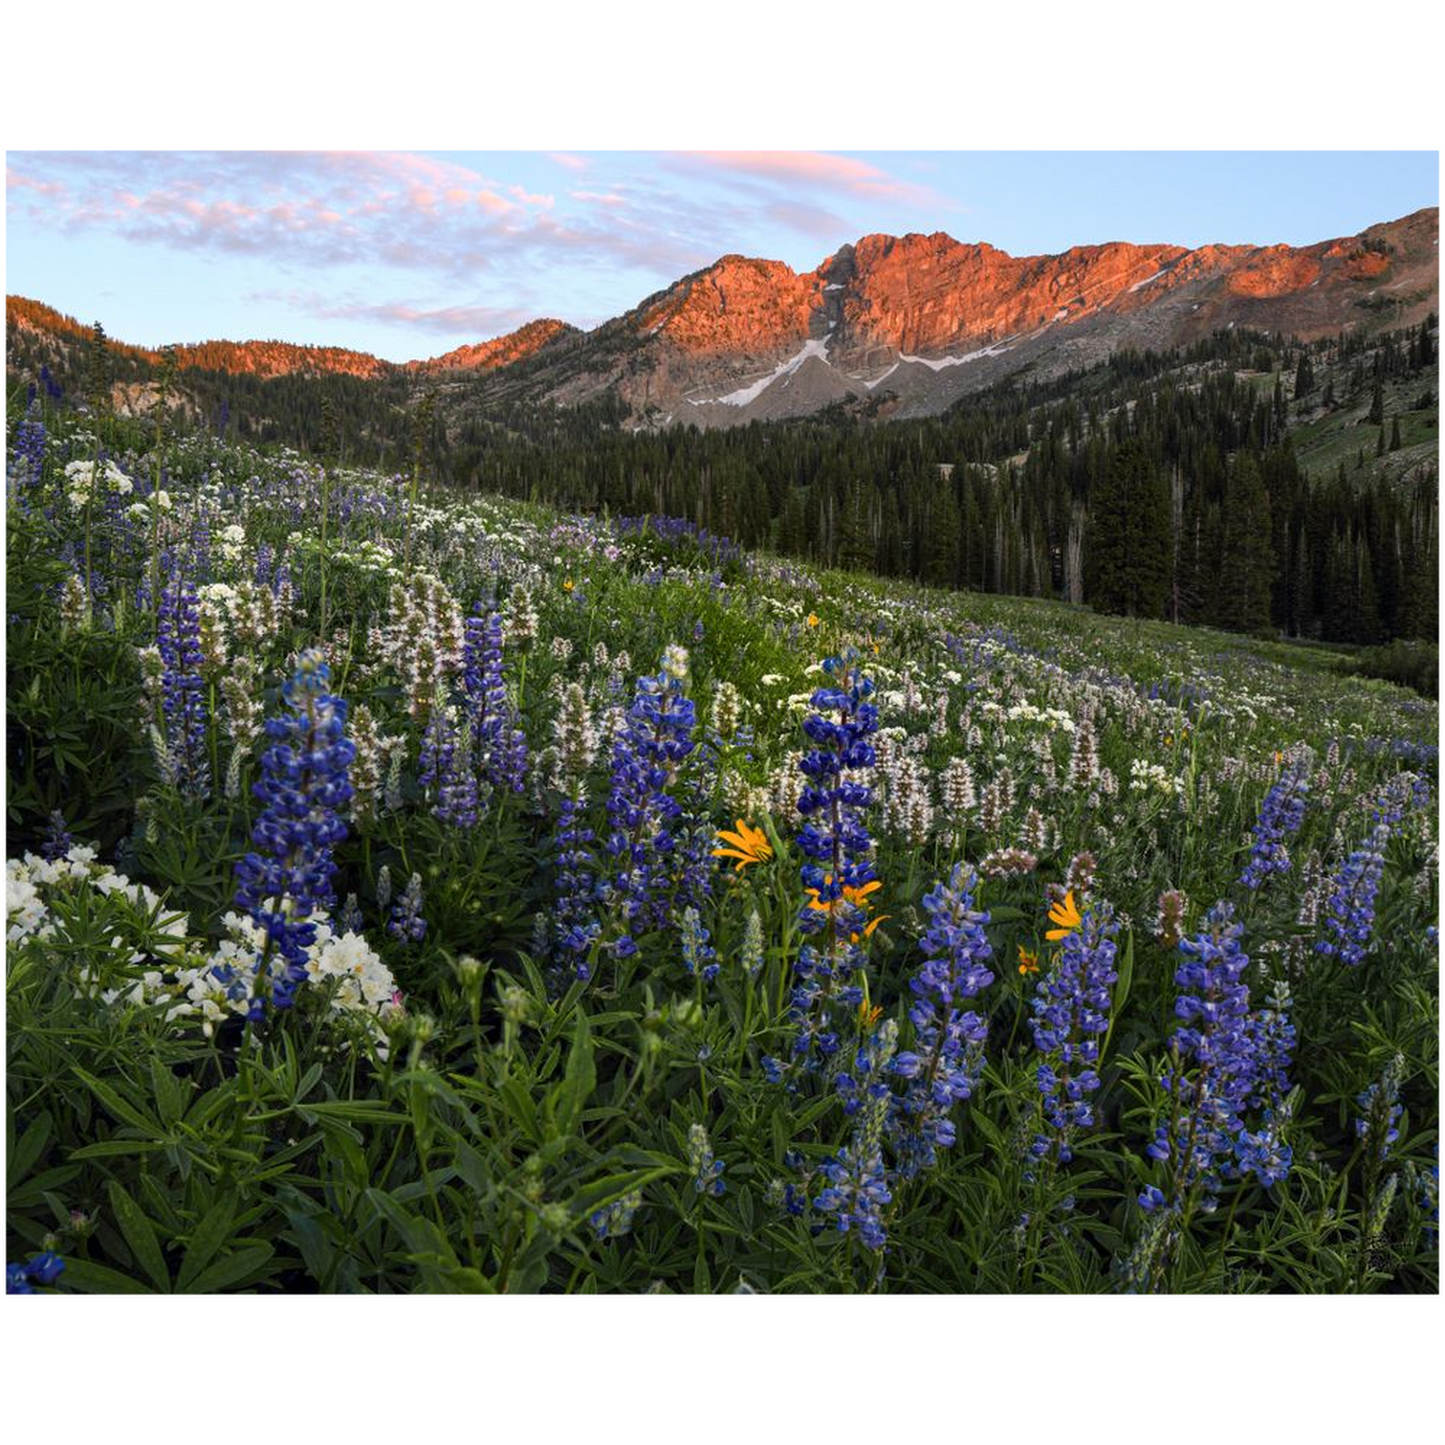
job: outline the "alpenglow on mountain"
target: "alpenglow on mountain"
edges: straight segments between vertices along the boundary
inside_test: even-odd
[[[181,365],[268,375],[343,372],[363,379],[408,374],[474,390],[479,398],[572,404],[611,395],[625,404],[630,425],[714,427],[807,415],[838,402],[881,418],[937,414],[966,393],[1019,373],[1041,378],[1090,365],[1122,348],[1163,349],[1236,326],[1304,339],[1414,324],[1438,308],[1438,208],[1429,208],[1350,236],[1306,246],[1107,244],[1077,247],[1058,255],[1015,257],[984,243],[960,243],[944,233],[864,236],[800,275],[782,262],[729,255],[644,300],[625,314],[586,332],[552,319],[535,320],[514,333],[401,366],[356,351],[270,342],[209,342],[181,348]],[[12,296],[7,307],[12,355],[31,358],[82,327],[46,307]]]

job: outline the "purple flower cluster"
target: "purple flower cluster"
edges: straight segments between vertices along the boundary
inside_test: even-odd
[[[480,801],[476,775],[472,765],[470,738],[458,739],[451,718],[443,711],[439,711],[429,720],[424,731],[419,756],[418,782],[423,788],[436,790],[437,800],[431,811],[443,822],[462,830],[475,827],[480,817]]]
[[[594,871],[595,863],[591,847],[596,835],[585,823],[579,802],[565,797],[561,803],[555,836],[557,879],[556,922],[560,946],[576,958],[577,977],[585,981],[590,978],[589,954],[592,943],[601,929],[595,914],[597,884]]]
[[[42,475],[48,438],[43,419],[38,417],[33,398],[25,416],[16,429],[10,474],[13,487],[23,507],[23,489],[39,482]]]
[[[789,1013],[797,1028],[793,1044],[794,1061],[811,1070],[821,1067],[840,1047],[831,1005],[857,1007],[863,991],[851,981],[865,960],[857,941],[868,917],[858,902],[860,891],[875,879],[871,839],[861,811],[872,803],[872,790],[856,776],[877,762],[869,738],[877,729],[877,708],[867,701],[874,687],[858,668],[852,651],[822,664],[831,683],[814,691],[811,701],[814,711],[804,721],[803,730],[811,745],[799,765],[808,782],[799,794],[798,811],[806,821],[796,837],[806,860],[801,869],[802,884],[811,897],[799,919],[800,930],[810,938],[800,949]],[[767,1059],[763,1065],[771,1077],[781,1077],[782,1065]]]
[[[162,701],[166,732],[166,753],[170,782],[184,794],[204,798],[211,787],[206,753],[206,720],[201,673],[202,657],[197,593],[182,567],[178,566],[162,592],[158,613],[157,645],[163,662]]]
[[[6,1294],[34,1294],[36,1285],[44,1288],[53,1285],[66,1266],[64,1260],[52,1251],[47,1250],[22,1263],[11,1263],[6,1265]]]
[[[679,925],[679,941],[684,966],[690,975],[700,975],[703,982],[711,982],[719,972],[715,949],[711,945],[709,932],[702,924],[697,909],[688,906],[682,913]]]
[[[1053,1149],[1060,1164],[1072,1159],[1071,1141],[1076,1131],[1090,1127],[1096,1122],[1091,1097],[1099,1088],[1100,1039],[1108,1031],[1113,986],[1117,979],[1115,935],[1118,931],[1108,904],[1100,901],[1086,907],[1080,926],[1066,936],[1057,962],[1040,983],[1031,1004],[1034,1014],[1031,1024],[1035,1046],[1044,1057],[1037,1068],[1037,1083],[1050,1133],[1037,1136],[1030,1151],[1041,1159]]]
[[[1303,821],[1309,785],[1306,771],[1302,766],[1289,768],[1270,789],[1263,802],[1253,832],[1254,839],[1249,860],[1240,877],[1241,884],[1252,891],[1258,889],[1269,876],[1289,872],[1291,862],[1285,839],[1297,833]]]
[[[1392,1145],[1399,1139],[1399,1124],[1404,1110],[1398,1099],[1401,1077],[1401,1059],[1397,1056],[1387,1066],[1380,1079],[1370,1084],[1356,1099],[1362,1113],[1354,1121],[1355,1133],[1372,1165],[1377,1167],[1385,1161]]]
[[[859,1082],[846,1091],[856,1123],[850,1142],[822,1164],[819,1171],[827,1183],[813,1201],[815,1209],[834,1216],[840,1233],[855,1230],[864,1244],[875,1251],[886,1245],[887,1235],[883,1212],[892,1199],[890,1179],[883,1157],[883,1135],[892,1110],[893,1096],[885,1080],[896,1048],[897,1024],[887,1019],[860,1049],[856,1063]]]
[[[387,931],[404,943],[419,943],[424,939],[427,929],[427,922],[423,915],[423,898],[420,874],[412,873],[406,886],[393,907],[391,917],[387,924]]]
[[[503,638],[501,613],[494,609],[483,613],[479,605],[473,615],[466,620],[463,659],[464,707],[470,732],[471,751],[475,766],[493,787],[519,793],[524,789],[528,760],[528,750],[524,732],[518,727],[507,692],[503,672]]]
[[[1268,1009],[1251,1015],[1248,986],[1242,980],[1250,960],[1241,947],[1242,926],[1235,922],[1232,905],[1220,901],[1207,913],[1202,931],[1178,945],[1184,957],[1176,971],[1176,1014],[1182,1022],[1170,1041],[1176,1068],[1161,1081],[1175,1099],[1169,1122],[1160,1124],[1147,1151],[1152,1158],[1173,1163],[1172,1185],[1167,1195],[1152,1187],[1139,1197],[1146,1211],[1167,1204],[1177,1210],[1197,1188],[1204,1209],[1214,1208],[1214,1197],[1222,1180],[1253,1173],[1266,1188],[1287,1176],[1293,1158],[1281,1135],[1289,1113],[1284,1104],[1295,1033],[1285,1011],[1288,995],[1278,989]],[[1261,1109],[1261,1125],[1256,1131],[1246,1127],[1250,1110]]]
[[[970,1099],[976,1085],[988,1031],[986,1018],[956,1008],[957,1000],[973,997],[995,980],[987,964],[993,953],[983,930],[990,916],[973,908],[976,873],[961,863],[922,900],[930,922],[922,942],[926,960],[910,984],[915,999],[908,1013],[915,1030],[915,1048],[899,1053],[891,1065],[894,1073],[909,1082],[896,1102],[895,1139],[899,1175],[910,1178],[936,1162],[936,1149],[952,1147],[957,1137],[951,1113],[954,1104]]]
[[[271,1003],[279,1010],[290,1006],[305,972],[307,949],[315,942],[316,928],[310,914],[332,903],[333,849],[347,834],[339,813],[352,795],[347,773],[355,750],[344,734],[346,703],[329,693],[330,671],[319,652],[311,649],[300,656],[295,674],[282,686],[282,697],[291,715],[266,720],[266,730],[271,743],[261,757],[262,776],[252,790],[265,806],[252,831],[253,849],[238,862],[236,902],[267,935],[249,1015],[256,1021],[264,1015],[266,1000],[259,992],[269,981]],[[271,968],[272,953],[279,955],[280,969]]]
[[[614,945],[620,958],[637,951],[633,933],[665,919],[666,907],[663,895],[669,858],[675,843],[675,828],[682,808],[668,790],[679,764],[694,749],[695,706],[682,690],[687,668],[686,655],[680,648],[668,648],[660,673],[638,679],[635,698],[613,750],[611,788],[606,802],[611,826],[604,846],[617,865],[609,895],[620,911],[624,930]]]
[[[1335,958],[1349,966],[1357,966],[1365,959],[1374,931],[1376,897],[1384,868],[1384,850],[1390,834],[1389,823],[1377,822],[1367,839],[1353,851],[1337,871],[1330,887],[1323,924],[1328,935],[1315,944],[1316,953]]]

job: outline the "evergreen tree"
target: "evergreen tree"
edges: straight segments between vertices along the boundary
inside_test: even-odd
[[[1308,352],[1302,352],[1297,366],[1294,389],[1295,400],[1303,399],[1314,388],[1314,374],[1312,364]]]
[[[1270,627],[1270,605],[1275,576],[1275,559],[1271,539],[1270,499],[1260,468],[1251,455],[1241,453],[1232,466],[1223,514],[1223,561],[1217,622],[1226,629],[1255,633],[1267,632]]]
[[[1167,485],[1143,442],[1131,439],[1119,448],[1107,473],[1090,501],[1090,527],[1086,566],[1086,599],[1097,611],[1149,618],[1161,617],[1171,586],[1171,542],[1170,507]]]

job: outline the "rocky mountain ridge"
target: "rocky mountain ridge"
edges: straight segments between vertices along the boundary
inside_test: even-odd
[[[652,295],[624,314],[586,333],[557,320],[537,320],[505,336],[400,366],[357,351],[274,342],[209,342],[177,348],[180,365],[268,376],[341,373],[363,378],[424,375],[488,399],[567,404],[613,395],[625,403],[633,425],[695,424],[708,427],[804,415],[840,402],[878,416],[928,415],[943,410],[962,395],[1020,371],[1042,378],[1089,365],[1124,347],[1162,349],[1235,326],[1311,339],[1340,332],[1408,325],[1438,308],[1438,208],[1307,247],[1109,243],[1020,258],[984,243],[962,243],[945,234],[869,235],[842,247],[813,270],[798,274],[782,262],[732,254]],[[80,339],[87,329],[39,303],[11,296],[6,304],[9,329]],[[153,361],[157,352],[123,348]]]

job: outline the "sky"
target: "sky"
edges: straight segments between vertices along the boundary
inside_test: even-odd
[[[779,260],[804,271],[866,233],[942,232],[1025,256],[1101,242],[1308,244],[1439,204],[1437,152],[838,152],[804,151],[572,152],[20,152],[7,152],[6,292],[33,297],[137,345],[224,339],[271,339],[352,347],[397,361],[430,356],[549,315],[588,329],[732,251]]]

